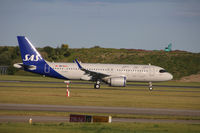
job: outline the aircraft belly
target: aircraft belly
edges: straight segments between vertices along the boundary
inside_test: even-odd
[[[132,75],[127,75],[127,81],[147,81],[149,78],[149,76],[145,74],[130,74]]]
[[[75,80],[79,80],[82,76],[83,75],[81,71],[66,71],[68,72],[63,72],[63,76],[64,76],[70,79]]]

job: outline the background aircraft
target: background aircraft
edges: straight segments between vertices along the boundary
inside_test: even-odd
[[[32,44],[26,37],[22,36],[18,36],[18,41],[21,54],[21,56],[23,63],[18,63],[14,64],[14,67],[22,69],[26,71],[35,73],[56,78],[72,80],[84,80],[91,81],[95,82],[94,87],[95,88],[100,88],[101,81],[102,82],[103,82],[110,85],[111,86],[122,87],[126,86],[126,82],[132,81],[136,81],[149,82],[149,89],[152,90],[152,82],[167,81],[172,79],[173,78],[172,74],[171,74],[164,69],[158,66],[150,65],[141,65],[119,64],[109,64],[87,63],[79,63],[78,60],[75,60],[75,63],[59,63],[49,62],[43,59],[42,57]]]
[[[165,48],[165,51],[168,52],[172,51],[171,47],[172,49],[172,44],[171,42],[168,46],[168,47]]]

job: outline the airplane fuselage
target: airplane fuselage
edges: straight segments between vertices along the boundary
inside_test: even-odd
[[[88,70],[97,72],[105,74],[112,75],[112,77],[120,76],[124,76],[128,82],[131,81],[153,81],[151,82],[160,81],[165,81],[170,80],[172,79],[172,75],[167,72],[165,73],[160,73],[159,71],[164,69],[160,67],[152,65],[139,65],[119,64],[103,64],[85,63],[81,63],[81,64],[84,68]],[[85,76],[85,72],[81,71],[75,63],[48,63],[48,65],[67,79],[76,80],[90,80],[90,77],[86,75]],[[50,70],[50,69],[46,68],[44,69],[49,70],[49,71],[45,71],[46,73],[50,73]]]

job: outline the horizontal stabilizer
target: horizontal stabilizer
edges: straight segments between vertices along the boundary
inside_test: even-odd
[[[37,67],[34,65],[25,65],[22,63],[16,63],[13,65],[15,68],[22,69],[27,69],[32,70],[36,70]]]

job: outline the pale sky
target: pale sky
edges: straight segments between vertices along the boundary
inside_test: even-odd
[[[16,36],[20,35],[27,36],[30,41],[37,47],[49,46],[54,47],[60,46],[63,42],[69,44],[70,48],[89,48],[96,45],[107,48],[121,48],[136,49],[157,50],[164,49],[168,43],[173,43],[172,49],[183,50],[193,52],[200,52],[200,0],[0,0],[0,46],[14,46],[18,45]]]

